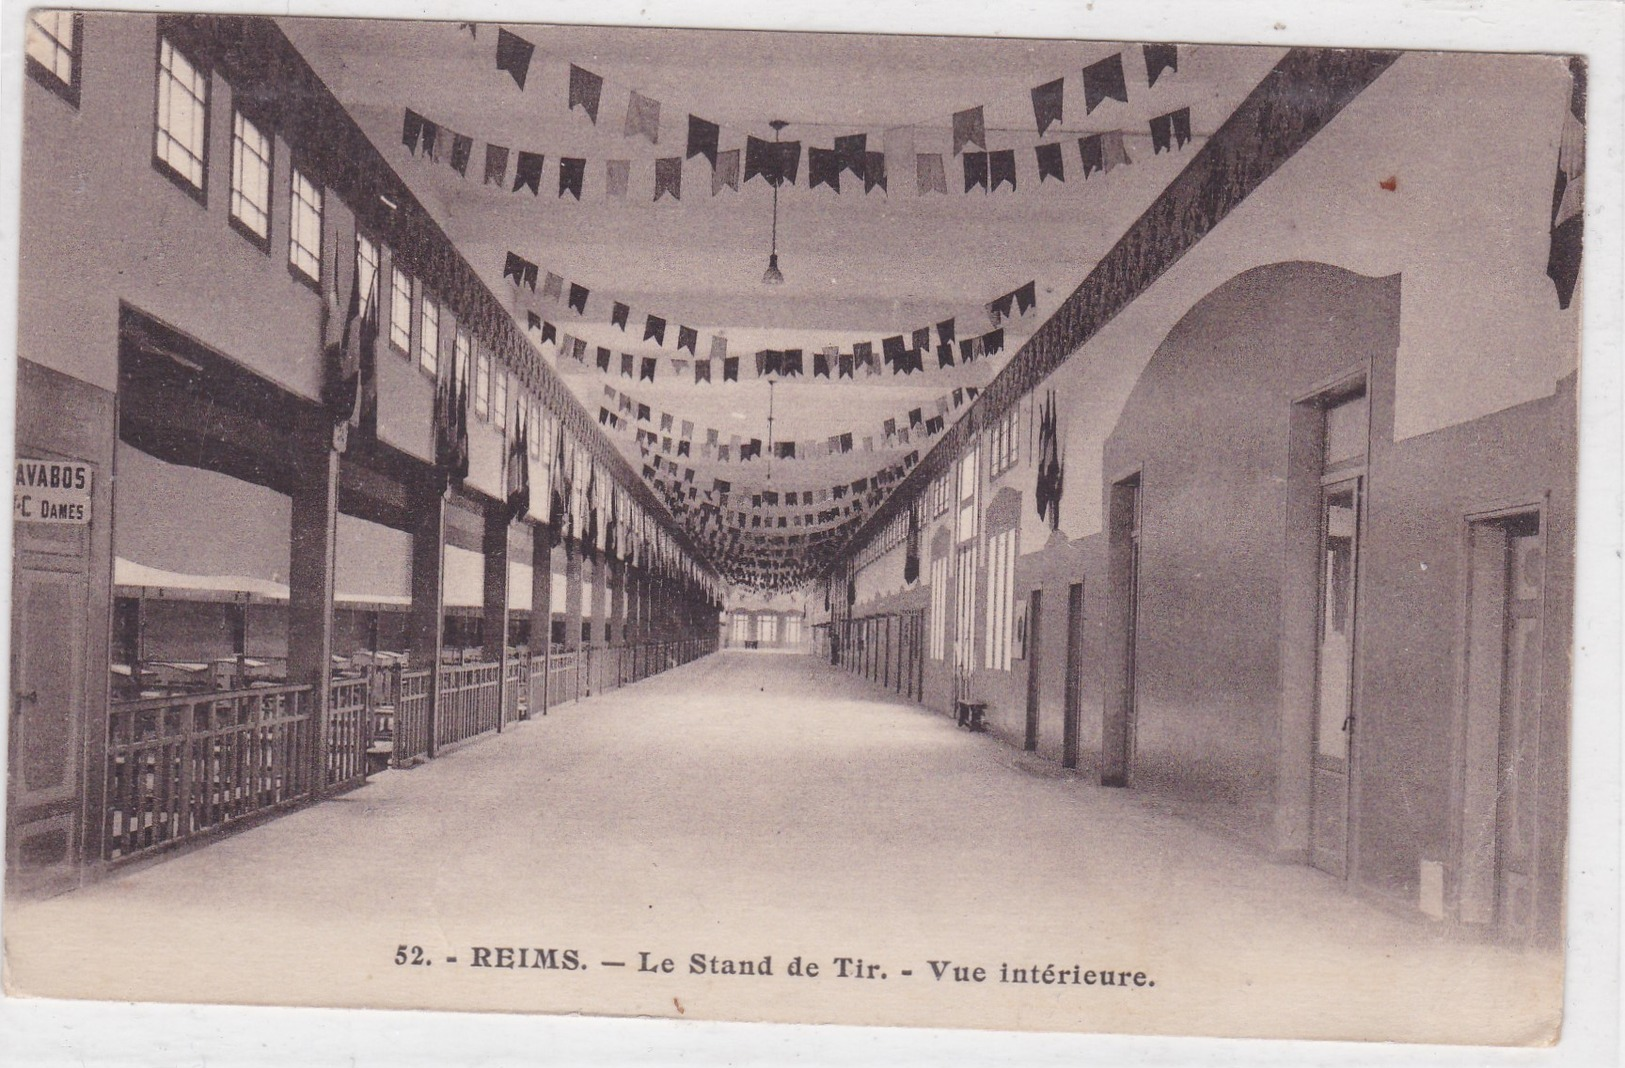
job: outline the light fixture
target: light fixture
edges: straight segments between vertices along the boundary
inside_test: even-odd
[[[775,165],[773,187],[773,211],[772,242],[768,266],[761,281],[766,285],[782,285],[784,278],[778,266],[776,247],[776,239],[779,185],[782,180],[782,155],[777,147],[782,129],[789,124],[784,120],[775,119],[769,123],[775,131]]]

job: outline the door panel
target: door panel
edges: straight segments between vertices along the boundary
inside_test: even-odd
[[[1500,927],[1514,937],[1526,936],[1532,928],[1535,848],[1534,778],[1542,684],[1541,665],[1542,628],[1540,611],[1543,582],[1543,566],[1540,534],[1509,530],[1506,562],[1505,638],[1497,816],[1498,861],[1498,910]]]
[[[1311,856],[1313,865],[1341,878],[1347,875],[1349,761],[1354,723],[1352,691],[1358,554],[1359,484],[1357,479],[1331,485],[1323,489],[1321,515],[1320,597],[1317,643],[1317,667],[1312,788]]]

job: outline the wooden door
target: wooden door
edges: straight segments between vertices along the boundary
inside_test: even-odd
[[[1026,662],[1026,716],[1024,750],[1036,752],[1040,728],[1041,668],[1041,615],[1042,591],[1036,589],[1030,592],[1027,616],[1027,630],[1024,650]]]
[[[1081,719],[1081,691],[1083,656],[1084,621],[1083,612],[1083,583],[1071,583],[1068,592],[1065,677],[1064,689],[1062,767],[1077,768]]]

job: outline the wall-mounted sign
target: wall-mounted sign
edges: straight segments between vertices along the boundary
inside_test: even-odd
[[[18,458],[15,464],[13,516],[15,521],[85,525],[91,521],[91,465],[84,463],[27,459]]]

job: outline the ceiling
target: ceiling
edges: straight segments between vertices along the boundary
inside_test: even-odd
[[[590,411],[616,406],[604,386],[696,426],[694,454],[680,459],[703,491],[721,477],[738,493],[765,486],[815,490],[870,475],[922,443],[887,449],[881,425],[918,407],[929,416],[955,387],[982,386],[1065,297],[1278,60],[1282,49],[1180,45],[1177,68],[1149,86],[1140,45],[1119,43],[504,24],[535,47],[524,89],[495,65],[498,26],[385,20],[282,18],[279,24],[496,294],[511,301],[522,327],[530,309],[590,346],[585,365],[543,349]],[[813,379],[811,354],[833,344],[841,350],[955,317],[959,338],[991,329],[986,304],[1029,281],[1035,282],[1036,310],[1007,322],[1004,354],[948,370],[928,354],[924,373]],[[782,137],[804,143],[799,181],[780,190],[777,241],[784,285],[762,285],[773,222],[773,191],[760,179],[712,195],[710,163],[698,156],[683,163],[681,200],[653,199],[655,158],[683,156],[690,113],[720,124],[720,148],[742,148],[747,134],[772,139],[771,118],[788,121]],[[888,189],[870,192],[846,173],[839,193],[809,186],[805,149],[864,132],[870,152],[911,137],[914,151],[944,156],[948,193],[917,196],[914,173],[889,173]],[[700,452],[707,432],[768,440],[769,386],[754,376],[753,352],[765,348],[805,349],[806,375],[772,387],[772,440],[805,442],[851,431],[854,452],[811,459],[725,464]],[[1015,149],[1017,190],[963,192],[963,172],[951,149],[951,114],[983,105],[989,149]],[[717,333],[744,362],[740,382],[700,384],[671,372],[678,324],[697,329],[701,358]],[[400,140],[407,107],[475,142],[467,176],[409,153]],[[501,273],[509,251],[591,290],[587,317],[517,289]],[[545,154],[540,196],[481,183],[486,142]],[[1077,137],[1120,128],[1132,165],[1081,180]],[[1122,52],[1129,102],[1107,100],[1085,115],[1081,69]],[[1147,120],[1188,105],[1194,144],[1154,155]],[[662,102],[658,144],[622,134],[630,89]],[[597,123],[566,104],[571,63],[604,78]],[[1031,89],[1065,77],[1064,119],[1038,136]],[[1038,181],[1033,145],[1061,142],[1067,182]],[[557,195],[561,155],[587,159],[581,200]],[[620,377],[621,352],[661,357],[654,382]],[[627,197],[605,195],[605,159],[631,162]],[[668,320],[666,348],[641,341],[646,313]],[[608,322],[612,300],[630,304],[632,329],[623,332]],[[647,462],[630,433],[610,433],[637,469]],[[598,370],[591,355],[600,344],[616,353],[608,374]]]

